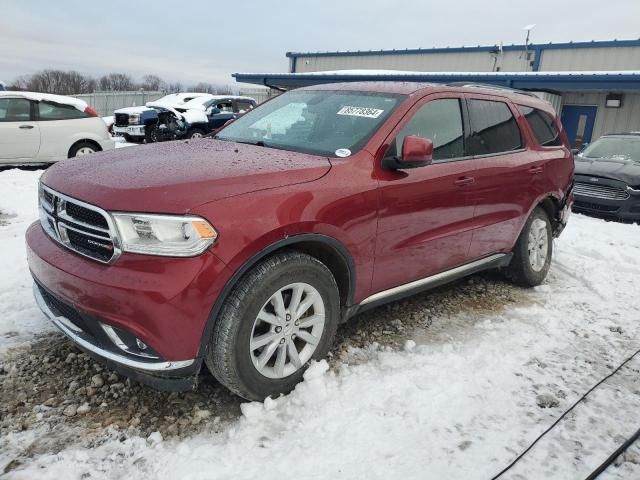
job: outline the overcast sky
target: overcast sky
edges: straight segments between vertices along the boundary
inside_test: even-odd
[[[531,38],[535,42],[552,42],[640,38],[640,0],[538,0],[534,2],[517,0],[480,1],[476,0],[406,0],[241,1],[154,1],[28,0],[0,0],[0,79],[9,82],[18,76],[46,68],[72,69],[95,76],[114,71],[126,72],[138,78],[147,73],[157,74],[167,80],[187,84],[203,81],[215,83],[234,83],[229,74],[236,72],[276,72],[288,70],[286,51],[310,51],[405,48],[509,43],[522,43],[525,36],[522,26],[535,23]]]

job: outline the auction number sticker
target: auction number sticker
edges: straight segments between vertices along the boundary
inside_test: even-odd
[[[339,115],[344,115],[361,117],[370,118],[378,118],[385,111],[380,109],[363,107],[348,106],[344,106],[336,113]]]

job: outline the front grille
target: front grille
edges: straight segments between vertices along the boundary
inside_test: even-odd
[[[49,236],[66,247],[82,255],[103,263],[109,263],[115,260],[119,254],[117,235],[112,227],[107,213],[99,208],[74,199],[50,189],[41,184],[39,198],[40,202],[40,219],[42,227]]]
[[[129,116],[128,114],[120,113],[116,113],[115,116],[115,125],[118,126],[128,126],[129,124]]]
[[[609,213],[614,213],[620,210],[618,206],[605,205],[587,202],[578,201],[574,201],[574,208],[581,209],[590,210]]]
[[[72,218],[80,221],[85,224],[105,229],[109,228],[108,224],[104,216],[98,212],[74,203],[66,202],[66,213]]]
[[[585,183],[583,182],[575,182],[574,194],[577,195],[610,200],[624,200],[628,199],[630,195],[625,188],[607,185]]]

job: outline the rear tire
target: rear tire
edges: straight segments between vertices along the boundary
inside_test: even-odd
[[[82,156],[95,153],[100,151],[95,144],[88,142],[79,142],[70,149],[68,158],[73,158],[78,156]]]
[[[186,138],[188,139],[197,138],[201,138],[205,135],[204,131],[198,128],[193,128],[188,131]]]
[[[529,287],[540,285],[544,280],[549,270],[553,252],[552,229],[548,214],[540,207],[536,207],[528,219],[517,241],[513,251],[513,257],[505,272],[506,276],[516,284]]]
[[[249,400],[261,401],[268,397],[288,393],[301,381],[309,361],[326,357],[336,332],[340,311],[339,293],[334,277],[326,266],[314,257],[293,251],[274,254],[260,263],[247,273],[235,286],[225,301],[213,329],[204,362],[217,380],[237,395]]]

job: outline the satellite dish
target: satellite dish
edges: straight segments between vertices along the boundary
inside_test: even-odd
[[[530,24],[524,27],[523,26],[523,30],[528,31],[530,31],[534,29],[536,25],[537,24]]]

